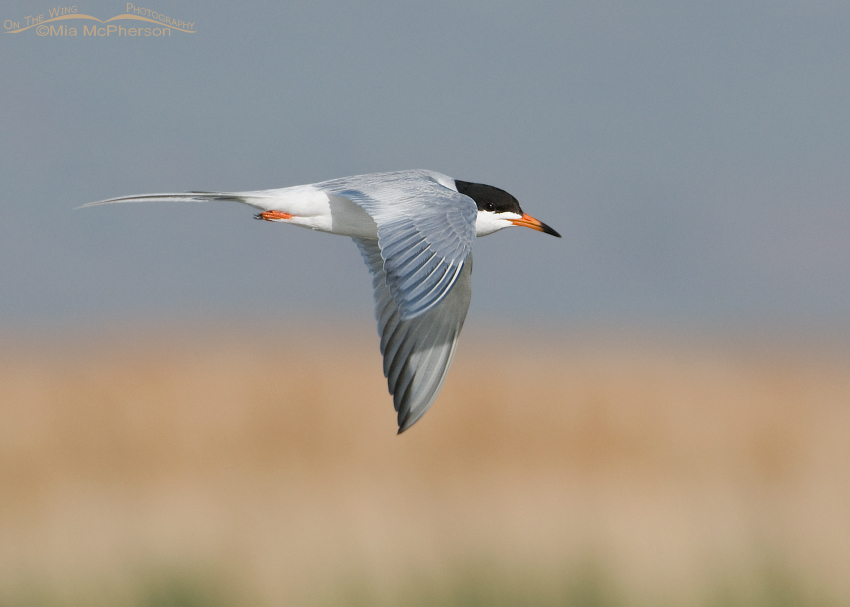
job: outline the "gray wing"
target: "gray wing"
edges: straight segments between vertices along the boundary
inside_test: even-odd
[[[378,239],[387,288],[398,307],[400,320],[410,320],[432,309],[449,293],[458,277],[474,242],[477,207],[472,199],[439,183],[429,171],[402,171],[334,180],[314,185],[329,193],[344,197],[359,205],[374,219],[378,227]]]
[[[375,307],[384,371],[398,416],[399,434],[409,428],[430,408],[443,384],[454,355],[458,338],[466,316],[471,297],[472,254],[462,263],[459,274],[448,294],[436,305],[417,317],[407,320],[401,318],[398,307],[388,286],[384,263],[378,243],[373,240],[353,238],[373,276]]]

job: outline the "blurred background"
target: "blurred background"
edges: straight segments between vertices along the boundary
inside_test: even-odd
[[[14,31],[58,6],[4,1],[0,98],[0,605],[637,605],[837,605],[850,603],[850,207],[850,6],[828,0],[731,3],[337,2],[265,3],[171,2],[137,6],[193,25],[158,37],[83,36],[84,19],[53,22],[77,29],[78,37]],[[368,272],[350,240],[251,220],[252,209],[228,204],[129,205],[74,211],[86,202],[135,193],[279,188],[352,174],[422,167],[504,188],[565,238],[516,229],[477,241],[473,300],[453,369],[434,408],[412,430],[399,437],[380,364]],[[98,1],[74,7],[103,21],[127,12],[127,3]]]

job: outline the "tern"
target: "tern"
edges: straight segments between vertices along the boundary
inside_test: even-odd
[[[384,373],[396,412],[400,434],[419,420],[436,399],[452,361],[471,298],[472,246],[475,236],[485,236],[511,226],[523,226],[561,238],[554,229],[523,212],[516,198],[498,187],[458,180],[430,170],[408,170],[347,177],[286,188],[239,192],[198,192],[155,194],[120,197],[87,204],[80,208],[115,203],[170,201],[229,201],[242,203],[260,210],[255,219],[294,225],[353,238],[372,275],[375,307]]]

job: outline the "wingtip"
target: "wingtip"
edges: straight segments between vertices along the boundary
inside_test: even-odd
[[[418,418],[412,421],[410,419],[409,412],[404,418],[399,420],[399,427],[397,433],[399,435],[406,431],[415,424]]]

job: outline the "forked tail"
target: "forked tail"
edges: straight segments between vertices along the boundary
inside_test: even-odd
[[[247,193],[209,192],[192,191],[184,193],[173,193],[149,194],[119,197],[85,204],[77,208],[84,208],[108,204],[139,202],[206,202],[215,201],[238,202],[262,209],[267,208],[261,204],[258,204],[259,200]]]

